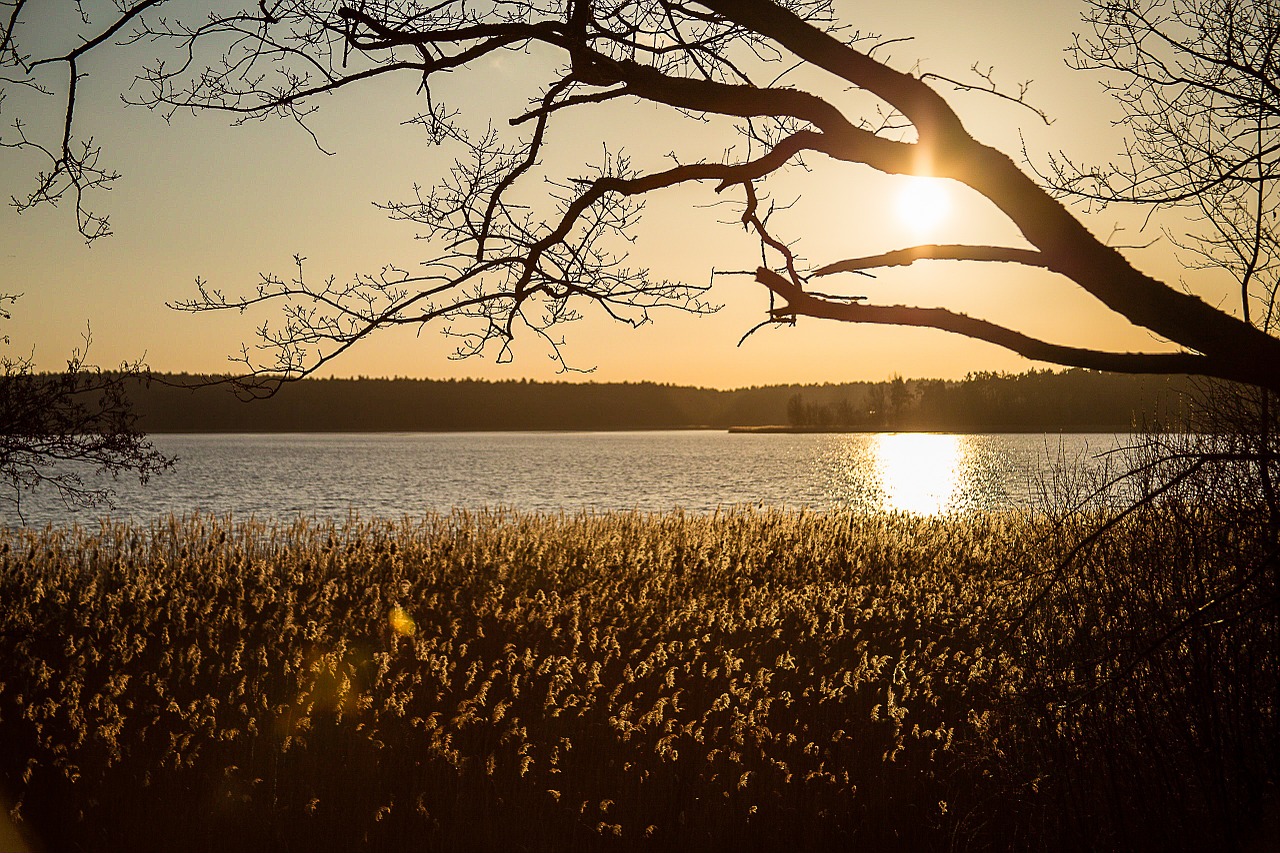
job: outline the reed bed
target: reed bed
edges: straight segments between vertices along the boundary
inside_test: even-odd
[[[998,515],[964,520],[743,510],[704,515],[456,513],[410,520],[278,525],[204,517],[172,518],[155,524],[0,531],[0,777],[18,827],[48,849],[494,850],[886,849],[1054,848],[1053,837],[1089,839],[1095,803],[1054,804],[1088,784],[1094,760],[1145,718],[1132,697],[1112,709],[1104,743],[1087,737],[1102,721],[1052,697],[1071,687],[1077,662],[1054,657],[1078,631],[1037,615],[1047,600],[1027,578],[1054,556],[1054,533],[1045,522]],[[1256,696],[1252,681],[1230,710],[1249,749],[1274,736],[1274,696]],[[1248,780],[1236,773],[1220,794],[1237,798],[1241,783],[1258,795],[1224,819],[1254,819],[1274,778],[1274,762],[1253,757]],[[1238,664],[1222,677],[1266,679],[1266,661]],[[1162,732],[1187,740],[1161,705]],[[1161,808],[1184,808],[1176,791]]]

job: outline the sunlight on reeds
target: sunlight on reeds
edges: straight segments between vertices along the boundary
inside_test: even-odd
[[[39,831],[50,848],[165,849],[180,832],[192,849],[670,849],[701,839],[716,847],[966,846],[1008,829],[994,819],[1005,796],[1033,798],[1045,771],[1023,759],[1043,735],[1025,725],[1018,691],[1046,674],[1075,672],[1041,654],[1026,671],[1027,653],[1000,644],[1034,588],[1017,582],[1046,557],[1047,523],[996,514],[963,521],[906,514],[827,514],[743,510],[706,514],[533,516],[509,511],[457,512],[412,520],[278,525],[198,517],[84,528],[0,531],[0,657],[0,780],[14,796],[13,816]],[[925,443],[909,454],[914,460],[952,458]]]
[[[417,521],[277,526],[195,517],[136,527],[9,532],[1,558],[6,600],[25,602],[10,614],[4,652],[25,664],[0,689],[0,708],[26,778],[53,785],[75,802],[97,802],[80,821],[176,796],[229,832],[243,820],[295,820],[340,834],[336,826],[415,827],[445,839],[486,826],[497,799],[529,819],[552,815],[563,832],[586,826],[593,837],[671,844],[695,824],[734,836],[773,821],[775,833],[821,811],[832,817],[806,831],[835,839],[851,832],[846,805],[890,813],[920,773],[942,773],[974,703],[961,694],[1010,665],[984,648],[979,585],[954,589],[945,633],[922,631],[913,615],[937,612],[935,568],[963,561],[975,581],[986,571],[946,526],[920,519],[732,511],[711,516],[614,514],[549,517],[498,511],[431,516]],[[148,781],[129,805],[112,781],[122,773]]]

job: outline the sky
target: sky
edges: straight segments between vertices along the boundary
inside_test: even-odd
[[[106,366],[141,359],[158,372],[220,372],[268,314],[183,315],[165,304],[194,296],[196,277],[231,294],[250,292],[262,273],[293,274],[293,255],[304,256],[308,278],[347,277],[392,263],[406,269],[431,257],[411,225],[391,222],[373,203],[407,198],[415,183],[430,186],[449,166],[449,152],[427,145],[420,130],[401,124],[419,107],[412,75],[321,99],[315,127],[327,155],[296,127],[272,121],[235,128],[217,114],[162,116],[120,103],[138,64],[157,52],[145,45],[94,58],[84,66],[75,128],[101,144],[105,160],[123,176],[97,207],[110,214],[114,235],[86,246],[69,207],[0,211],[0,292],[24,294],[5,329],[12,353],[32,354],[40,369],[57,369],[91,329],[91,361]],[[766,328],[738,343],[763,318],[768,296],[748,277],[716,277],[710,299],[724,307],[711,317],[658,312],[648,326],[633,330],[594,315],[563,329],[569,364],[592,372],[562,374],[539,340],[517,339],[510,364],[487,357],[451,361],[452,344],[434,331],[391,330],[361,344],[320,375],[657,382],[714,387],[883,380],[889,376],[959,378],[972,371],[1019,371],[1042,366],[993,346],[938,331],[852,325],[804,318],[794,327]],[[977,139],[1043,166],[1049,152],[1064,152],[1083,162],[1107,160],[1124,142],[1111,122],[1119,115],[1095,76],[1067,68],[1064,57],[1083,4],[1067,0],[1031,4],[1015,0],[899,0],[893,3],[840,3],[841,18],[861,30],[912,40],[892,46],[889,64],[963,78],[976,62],[1009,90],[1030,79],[1029,99],[1054,119],[1047,128],[1031,111],[981,93],[947,93],[950,101]],[[912,206],[906,199],[911,179],[886,177],[862,166],[842,164],[790,175],[773,189],[778,200],[795,202],[779,221],[804,255],[820,263],[931,241],[1025,245],[984,199],[953,183],[932,191],[941,199]],[[1008,265],[931,264],[890,271],[856,286],[874,302],[949,307],[1064,344],[1153,351],[1170,347],[1122,321],[1063,279]],[[651,199],[631,252],[658,277],[705,283],[714,269],[753,269],[760,250],[715,202],[709,187],[679,189]],[[733,138],[650,105],[599,108],[554,132],[551,142],[568,173],[575,173],[608,142],[659,168],[673,147],[721,151]],[[510,57],[445,82],[442,95],[474,121],[503,120],[521,108],[523,86],[536,75],[538,58]],[[1225,286],[1183,272],[1169,243],[1130,212],[1112,209],[1085,219],[1095,233],[1126,245],[1157,241],[1148,248],[1126,252],[1139,268],[1229,309]],[[0,194],[21,195],[30,187],[36,160],[0,149]],[[36,44],[68,39],[67,23],[35,19],[28,34]],[[0,129],[10,135],[15,103],[0,105]],[[57,121],[57,101],[42,113],[23,112],[27,121]],[[801,76],[796,86],[822,82]]]

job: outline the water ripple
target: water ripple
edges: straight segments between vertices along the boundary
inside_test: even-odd
[[[156,446],[180,459],[174,469],[143,487],[122,478],[116,485],[115,517],[143,520],[166,514],[200,512],[287,519],[300,515],[343,518],[350,514],[390,517],[498,505],[529,511],[627,510],[704,512],[740,504],[819,509],[896,510],[926,514],[1033,507],[1040,489],[1063,460],[1097,470],[1122,437],[1110,435],[734,434],[711,431],[558,433],[286,434],[155,435]],[[51,493],[36,493],[23,502],[27,524],[94,522],[104,511],[67,509]]]

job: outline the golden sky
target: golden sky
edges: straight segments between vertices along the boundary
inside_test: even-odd
[[[221,115],[176,115],[168,125],[156,113],[122,106],[118,94],[129,86],[131,64],[155,55],[145,47],[86,63],[76,128],[94,135],[108,162],[124,176],[97,206],[110,213],[114,236],[84,246],[69,208],[0,212],[0,292],[24,293],[6,330],[17,353],[34,352],[39,367],[56,370],[89,326],[93,334],[92,360],[105,366],[142,357],[156,371],[219,372],[266,315],[224,316],[179,314],[164,303],[193,296],[196,276],[229,293],[249,293],[262,272],[292,275],[294,254],[306,256],[308,277],[344,279],[392,263],[406,269],[431,257],[410,226],[389,221],[372,203],[408,197],[415,182],[428,187],[449,166],[448,152],[427,145],[419,130],[399,124],[417,109],[413,75],[322,99],[315,129],[332,156],[321,153],[297,127],[276,123],[231,127]],[[738,345],[741,335],[762,319],[768,296],[749,277],[717,278],[710,298],[725,307],[710,318],[658,312],[653,323],[636,331],[594,315],[563,329],[571,364],[596,370],[588,376],[562,375],[536,339],[517,340],[513,363],[447,359],[453,346],[435,332],[392,331],[359,346],[325,375],[358,375],[654,381],[717,387],[884,379],[890,375],[955,378],[979,370],[1021,371],[1036,365],[999,348],[936,331],[867,327],[804,319],[794,328],[766,328]],[[893,3],[842,3],[842,17],[859,29],[913,40],[892,47],[890,64],[963,78],[976,62],[1010,90],[1031,79],[1030,99],[1055,119],[1047,128],[1030,111],[979,93],[947,95],[975,136],[1014,155],[1024,146],[1034,163],[1059,150],[1083,161],[1104,160],[1122,148],[1114,108],[1095,77],[1066,68],[1063,51],[1077,26],[1078,2],[899,0]],[[794,173],[773,187],[776,198],[797,203],[780,221],[805,255],[818,263],[901,248],[921,241],[1023,245],[987,202],[955,184],[941,189],[941,203],[913,207],[903,199],[911,179],[885,177],[865,167],[841,165]],[[1132,330],[1071,285],[1049,274],[1009,266],[933,263],[856,280],[849,287],[879,303],[911,302],[949,307],[1061,343],[1147,350],[1166,348],[1146,332]],[[708,207],[716,198],[708,185],[651,198],[632,255],[660,277],[706,283],[713,269],[754,269],[760,253],[726,208]],[[550,137],[570,174],[598,155],[605,140],[657,168],[672,148],[717,152],[734,141],[722,128],[704,127],[649,105],[595,108]],[[512,56],[443,85],[444,96],[475,120],[502,122],[520,108],[539,59]],[[1230,308],[1216,284],[1182,272],[1166,239],[1128,254],[1140,268]],[[1109,210],[1088,220],[1093,231],[1120,244],[1141,244],[1161,236],[1129,212]],[[0,150],[0,187],[5,197],[28,191],[36,161]],[[819,86],[822,80],[801,76],[794,84]],[[0,112],[0,125],[11,125],[12,109]]]

